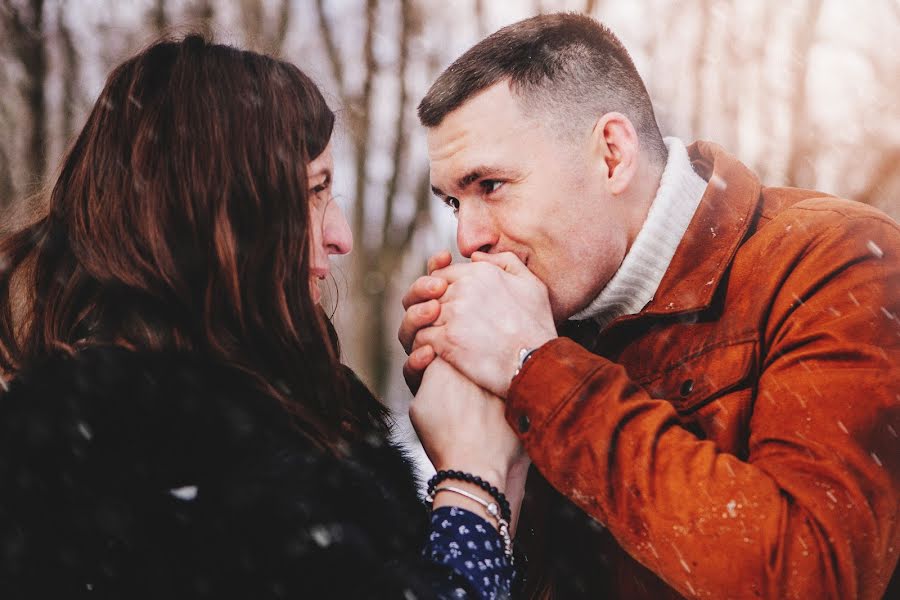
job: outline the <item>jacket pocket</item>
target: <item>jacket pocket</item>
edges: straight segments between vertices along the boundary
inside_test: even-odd
[[[680,414],[690,413],[746,383],[754,370],[757,341],[755,336],[746,338],[713,344],[689,355],[638,382],[653,398],[669,400]]]

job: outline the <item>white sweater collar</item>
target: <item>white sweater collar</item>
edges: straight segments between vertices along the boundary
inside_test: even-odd
[[[684,143],[679,138],[669,137],[664,139],[668,152],[668,158],[657,193],[652,203],[645,221],[619,268],[597,297],[585,308],[570,318],[574,320],[595,319],[602,329],[619,316],[639,313],[652,299],[705,192],[707,182],[694,172]]]

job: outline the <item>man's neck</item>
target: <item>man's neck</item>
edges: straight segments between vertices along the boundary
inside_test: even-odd
[[[574,320],[594,319],[603,327],[619,316],[637,313],[652,299],[703,195],[707,184],[701,177],[694,172],[684,144],[676,138],[666,138],[666,144],[669,154],[666,166],[656,184],[657,189],[650,206],[643,210],[643,221],[636,212],[636,221],[641,224],[629,241],[628,251],[618,270],[595,299],[585,308],[570,318]],[[652,178],[648,178],[648,188],[652,185]]]
[[[627,242],[626,253],[630,250],[635,240],[646,221],[651,207],[658,194],[666,164],[659,164],[652,162],[650,158],[642,154],[640,168],[636,181],[639,182],[633,198],[628,201],[628,205],[631,209],[628,219],[629,227]]]

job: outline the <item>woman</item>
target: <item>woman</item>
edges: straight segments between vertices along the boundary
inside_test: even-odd
[[[329,255],[350,252],[352,241],[346,221],[331,197],[333,115],[315,85],[292,64],[208,42],[193,34],[181,41],[160,41],[114,70],[64,163],[50,195],[48,214],[0,243],[0,369],[7,374],[0,397],[0,589],[3,598],[91,596],[117,598],[244,597],[351,598],[502,597],[513,575],[498,519],[482,510],[491,490],[468,476],[450,477],[437,492],[431,517],[418,500],[410,466],[388,440],[388,413],[339,362],[335,335],[318,303],[318,282],[329,275]],[[444,466],[496,478],[501,493],[511,466],[521,463],[521,449],[511,432],[481,440],[481,456],[429,444]],[[472,434],[481,436],[503,423],[502,406],[439,364],[419,394],[440,394],[451,381],[462,402],[483,408]],[[467,418],[437,411],[416,423],[426,440],[449,418]]]

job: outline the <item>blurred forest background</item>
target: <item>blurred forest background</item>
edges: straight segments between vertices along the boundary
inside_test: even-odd
[[[900,0],[873,0],[855,4],[840,0],[583,0],[0,0],[0,229],[41,204],[41,188],[51,183],[63,152],[82,124],[110,68],[166,31],[208,30],[220,41],[269,52],[295,62],[322,86],[340,119],[336,145],[336,192],[355,233],[355,251],[339,263],[330,294],[347,361],[393,408],[402,409],[410,397],[400,374],[404,355],[395,337],[401,314],[400,297],[434,250],[454,247],[454,217],[429,195],[425,140],[414,111],[432,79],[460,53],[497,28],[533,14],[563,10],[588,12],[611,27],[629,48],[652,96],[663,135],[717,140],[755,170],[766,184],[816,188],[876,206],[900,219]]]

